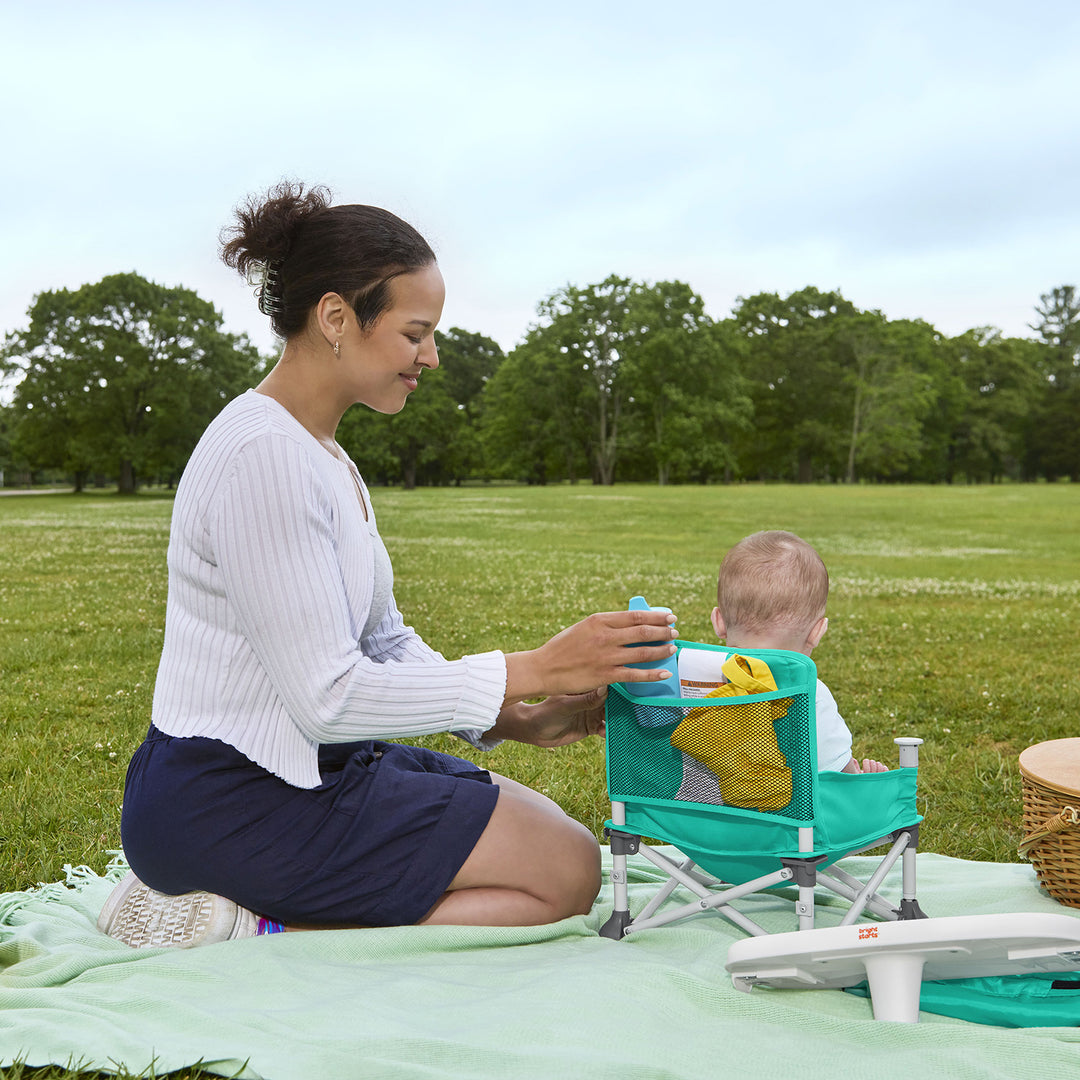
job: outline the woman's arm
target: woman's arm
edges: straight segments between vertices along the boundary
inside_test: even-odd
[[[256,682],[271,690],[296,726],[313,742],[337,742],[366,737],[396,737],[462,729],[479,735],[493,724],[505,696],[505,663],[498,652],[445,661],[410,633],[398,641],[397,657],[380,662],[364,655],[357,637],[371,598],[369,539],[360,521],[358,530],[341,517],[353,510],[354,491],[335,490],[337,462],[312,461],[309,451],[286,440],[267,439],[247,444],[217,492],[206,526],[237,640],[227,678],[238,687]]]
[[[314,742],[335,742],[366,737],[396,737],[455,730],[490,739],[504,736],[490,730],[504,707],[531,698],[587,692],[617,681],[644,681],[666,677],[663,671],[626,667],[630,663],[674,654],[672,616],[662,612],[626,611],[594,615],[559,633],[537,649],[510,654],[484,653],[448,662],[400,626],[393,656],[378,662],[362,653],[356,634],[367,609],[354,596],[351,606],[346,591],[349,584],[371,587],[357,566],[346,565],[342,537],[336,534],[333,475],[314,466],[305,450],[289,442],[269,440],[245,446],[219,493],[207,526],[231,611],[248,657],[246,675],[241,654],[229,663],[238,678],[266,679],[294,722]],[[503,727],[513,720],[534,713],[509,713]],[[555,705],[540,715],[551,716]]]

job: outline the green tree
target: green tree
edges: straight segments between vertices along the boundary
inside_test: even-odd
[[[229,399],[251,384],[260,366],[260,355],[245,337],[224,333],[216,308],[189,289],[164,287],[132,273],[113,275],[73,291],[65,289],[37,294],[29,311],[29,326],[8,336],[3,349],[4,362],[19,377],[12,402],[20,417],[12,441],[34,466],[58,466],[74,473],[78,487],[92,468],[116,475],[120,493],[134,493],[140,473],[178,474],[207,423]]]
[[[652,318],[638,340],[626,350],[625,371],[631,394],[631,416],[638,424],[643,459],[648,462],[659,484],[689,480],[704,482],[718,476],[730,476],[735,464],[733,437],[750,426],[753,408],[742,369],[746,345],[730,323],[714,324],[704,315],[700,299],[679,283],[665,283],[641,299],[651,301],[686,290],[672,308],[682,311],[681,326],[657,324]]]
[[[962,389],[959,397],[949,391],[952,403],[948,420],[948,453],[942,477],[950,482],[958,475],[970,483],[993,482],[1008,476],[1020,478],[1032,413],[1040,401],[1043,385],[1040,363],[1040,346],[1034,341],[1003,337],[998,329],[986,327],[973,329],[941,344],[950,372]]]
[[[744,470],[759,476],[807,482],[816,479],[906,480],[922,462],[928,425],[936,407],[942,366],[936,330],[919,320],[888,321],[879,311],[861,311],[839,294],[809,287],[784,297],[767,293],[739,300],[733,319],[748,344],[747,370],[754,407],[754,427],[740,442],[740,460]]]
[[[445,332],[435,331],[435,338],[448,393],[470,420],[475,420],[484,387],[505,359],[505,354],[496,341],[481,334],[454,327]]]
[[[569,285],[546,298],[537,308],[542,321],[532,329],[519,353],[521,362],[531,364],[532,371],[516,370],[508,377],[529,399],[511,406],[502,387],[500,405],[520,415],[525,409],[543,407],[554,422],[549,430],[534,423],[533,431],[542,441],[545,458],[550,452],[550,440],[560,439],[568,469],[572,469],[584,442],[595,484],[612,484],[627,445],[642,459],[651,458],[657,475],[667,477],[678,454],[672,449],[689,440],[688,433],[675,431],[697,415],[697,429],[703,421],[703,400],[693,386],[693,373],[717,357],[704,332],[710,324],[700,298],[683,282],[641,283],[613,275],[600,283],[581,288]],[[546,388],[535,376],[540,370],[546,374]]]
[[[904,479],[923,451],[924,422],[931,415],[937,394],[935,379],[937,334],[929,324],[920,321],[902,320],[889,322],[878,310],[843,316],[836,321],[833,338],[842,372],[841,380],[848,393],[849,430],[844,479],[851,484],[860,476],[877,479]]]
[[[1029,471],[1040,473],[1052,480],[1063,475],[1080,482],[1080,298],[1074,285],[1062,285],[1041,296],[1035,310],[1037,318],[1032,325],[1043,348],[1046,385],[1039,405],[1034,414],[1029,451]]]
[[[12,457],[10,436],[13,422],[14,412],[12,408],[0,405],[0,488],[10,479],[11,469],[14,463]]]
[[[732,319],[748,343],[746,371],[754,407],[754,427],[739,443],[742,471],[761,477],[809,482],[816,478],[836,478],[844,474],[849,444],[853,395],[845,380],[845,366],[834,335],[839,320],[857,315],[857,309],[838,292],[822,292],[810,286],[783,298],[772,292],[739,299]]]
[[[454,327],[444,334],[436,330],[435,336],[447,392],[461,413],[464,421],[458,428],[451,451],[446,457],[454,464],[456,482],[482,471],[484,460],[480,431],[480,417],[485,387],[505,360],[505,354],[496,341],[481,334]]]
[[[592,417],[592,459],[595,483],[613,484],[618,454],[619,427],[626,400],[626,389],[619,377],[622,356],[621,349],[631,329],[628,320],[631,313],[630,303],[635,287],[630,279],[612,275],[601,283],[581,288],[569,285],[545,298],[537,308],[543,322],[529,334],[533,342],[565,356],[570,371],[581,371],[587,377]]]
[[[1034,309],[1038,318],[1029,326],[1048,350],[1048,380],[1062,386],[1075,380],[1080,372],[1080,295],[1074,285],[1062,285],[1040,296],[1040,300]]]
[[[485,388],[481,418],[481,434],[486,472],[494,477],[522,480],[530,484],[543,484],[560,477],[574,482],[589,472],[592,425],[591,385],[568,351],[548,343],[533,333],[510,353]]]

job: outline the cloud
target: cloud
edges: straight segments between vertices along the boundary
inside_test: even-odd
[[[7,17],[9,48],[0,82],[8,107],[0,123],[19,165],[6,177],[0,219],[6,254],[0,269],[0,329],[19,325],[34,293],[131,269],[168,284],[187,284],[218,304],[232,329],[248,331],[265,349],[275,344],[244,283],[217,264],[217,236],[237,201],[287,175],[331,184],[339,199],[379,203],[413,221],[435,243],[449,283],[446,319],[512,346],[524,333],[541,298],[568,282],[587,284],[617,273],[652,280],[678,277],[702,293],[714,317],[725,316],[738,295],[819,285],[895,316],[924,316],[951,333],[988,322],[1021,334],[1039,293],[1079,276],[1076,253],[1080,219],[1071,190],[1079,163],[1080,13],[1070,2],[917,4],[888,9],[846,2],[815,9],[783,0],[767,6],[700,2],[662,9],[632,0],[615,8],[557,0],[534,6],[419,1],[402,10],[360,3],[318,20],[279,0],[177,6],[106,2],[91,7],[58,0],[48,20],[24,8]]]

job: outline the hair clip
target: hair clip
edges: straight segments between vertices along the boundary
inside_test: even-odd
[[[280,287],[280,261],[270,261],[264,265],[260,281],[256,293],[260,312],[270,316],[280,315],[284,309],[284,303],[279,291]]]

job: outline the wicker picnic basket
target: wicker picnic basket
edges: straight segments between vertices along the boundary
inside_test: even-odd
[[[1067,738],[1037,744],[1024,750],[1019,757],[1019,767],[1022,779],[1024,837],[1018,852],[1030,860],[1042,885],[1053,898],[1068,906],[1080,907],[1080,738]]]

